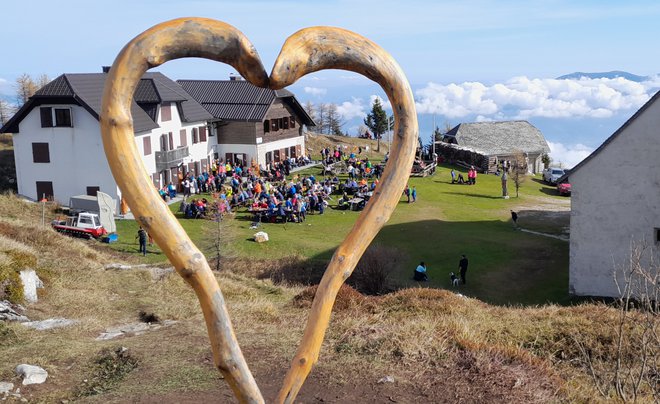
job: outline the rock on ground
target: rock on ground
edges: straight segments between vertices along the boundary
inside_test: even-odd
[[[21,323],[25,326],[34,329],[41,331],[56,328],[60,328],[70,326],[78,323],[78,320],[73,320],[62,318],[53,318],[40,321],[33,321]]]
[[[8,321],[12,321],[25,322],[30,320],[25,316],[20,314],[24,309],[19,305],[15,305],[6,300],[2,300],[4,301],[0,301],[0,320]]]
[[[20,277],[23,285],[24,295],[25,300],[30,303],[38,302],[37,289],[40,288],[44,288],[43,283],[34,270],[29,268],[24,270],[20,271]]]
[[[139,335],[149,331],[153,331],[176,323],[176,321],[170,320],[166,320],[159,323],[133,323],[111,328],[100,334],[96,339],[98,341],[111,340],[122,336]]]
[[[21,364],[16,367],[15,371],[18,375],[23,377],[22,385],[39,384],[43,383],[47,380],[48,375],[47,371],[40,367],[32,365],[25,364]]]
[[[3,394],[8,393],[12,391],[14,387],[14,384],[10,382],[0,382],[0,394]]]
[[[175,272],[174,267],[167,267],[163,268],[159,267],[154,267],[147,264],[129,265],[118,263],[113,263],[105,266],[104,267],[105,270],[116,270],[120,271],[137,270],[143,270],[148,271],[151,275],[153,280],[161,280],[171,273]]]
[[[258,232],[254,234],[254,238],[255,242],[260,243],[269,241],[269,237],[267,233],[265,232]]]

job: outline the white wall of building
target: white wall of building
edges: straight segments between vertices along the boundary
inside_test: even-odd
[[[85,194],[87,186],[99,186],[101,190],[114,198],[118,198],[116,185],[112,176],[104,153],[101,139],[99,122],[82,107],[71,105],[73,127],[41,128],[40,107],[35,108],[19,123],[19,133],[13,135],[18,185],[18,193],[32,199],[36,199],[36,181],[51,181],[56,200],[66,205],[71,196]],[[49,143],[50,163],[33,163],[32,143]],[[58,108],[67,107],[58,104]]]
[[[72,110],[72,127],[41,128],[40,107],[36,107],[19,123],[19,132],[13,136],[18,187],[18,193],[31,199],[36,199],[36,181],[52,181],[55,199],[63,205],[67,205],[71,196],[86,194],[86,186],[96,186],[119,202],[121,198],[121,194],[112,176],[103,148],[99,122],[85,108],[74,105],[52,105],[59,108],[68,107]],[[135,138],[137,148],[150,175],[156,172],[155,159],[155,152],[160,150],[160,135],[173,132],[174,148],[181,146],[180,131],[185,127],[190,154],[188,161],[199,161],[207,158],[212,151],[210,143],[215,141],[216,137],[207,137],[207,141],[192,145],[192,128],[204,126],[206,122],[185,123],[181,124],[176,106],[172,105],[172,120],[158,123],[162,126],[146,132],[138,133]],[[34,163],[32,151],[32,143],[49,143],[50,163]],[[143,138],[150,135],[151,154],[145,157]]]
[[[595,296],[620,296],[613,278],[614,268],[625,266],[630,255],[631,243],[645,242],[649,247],[646,253],[658,255],[659,249],[654,232],[660,229],[660,138],[658,130],[660,126],[660,101],[656,101],[631,122],[626,128],[597,154],[569,176],[572,187],[571,205],[570,268],[569,290],[572,294]]]
[[[306,154],[305,145],[305,136],[296,136],[298,137],[289,138],[277,141],[257,145],[257,149],[258,159],[259,164],[265,164],[266,159],[265,155],[268,152],[280,149],[288,148],[293,146],[300,145],[302,154]]]

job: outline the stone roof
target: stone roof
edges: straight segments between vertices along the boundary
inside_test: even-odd
[[[548,153],[550,149],[542,133],[527,121],[503,121],[495,122],[462,123],[451,129],[445,136],[455,139],[455,143],[462,148],[468,148],[487,156],[504,155],[510,155],[516,151],[521,151],[525,153]]]

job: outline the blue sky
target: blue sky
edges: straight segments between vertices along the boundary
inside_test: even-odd
[[[392,54],[402,66],[412,84],[418,104],[421,135],[431,132],[434,114],[438,126],[481,120],[527,119],[541,129],[553,149],[553,157],[567,165],[573,165],[596,147],[625,121],[659,88],[660,54],[654,50],[660,33],[660,2],[652,1],[418,1],[233,1],[117,0],[110,2],[80,1],[24,1],[4,0],[2,6],[3,62],[0,68],[0,94],[14,94],[13,82],[22,72],[37,76],[44,73],[53,78],[64,72],[97,72],[102,65],[109,65],[123,45],[139,33],[159,22],[183,16],[202,16],[226,21],[243,31],[254,44],[269,71],[285,38],[300,28],[316,25],[342,26],[372,39]],[[353,133],[374,96],[384,96],[377,86],[352,73],[330,71],[305,78],[291,88],[302,102],[336,102],[346,117],[346,129]],[[203,59],[169,62],[158,69],[174,79],[187,78],[227,79],[232,69]],[[620,70],[654,78],[646,83],[611,80],[556,81],[556,77],[576,71],[598,72]]]

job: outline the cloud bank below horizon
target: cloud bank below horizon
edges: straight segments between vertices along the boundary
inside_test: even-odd
[[[437,114],[450,119],[463,118],[476,116],[480,120],[496,120],[527,119],[536,117],[553,118],[609,118],[620,112],[634,110],[642,106],[660,86],[660,77],[656,76],[647,81],[641,82],[630,81],[624,78],[582,78],[578,80],[556,79],[532,79],[520,75],[502,83],[488,85],[478,82],[451,83],[446,85],[431,83],[416,91],[416,105],[419,114]]]

